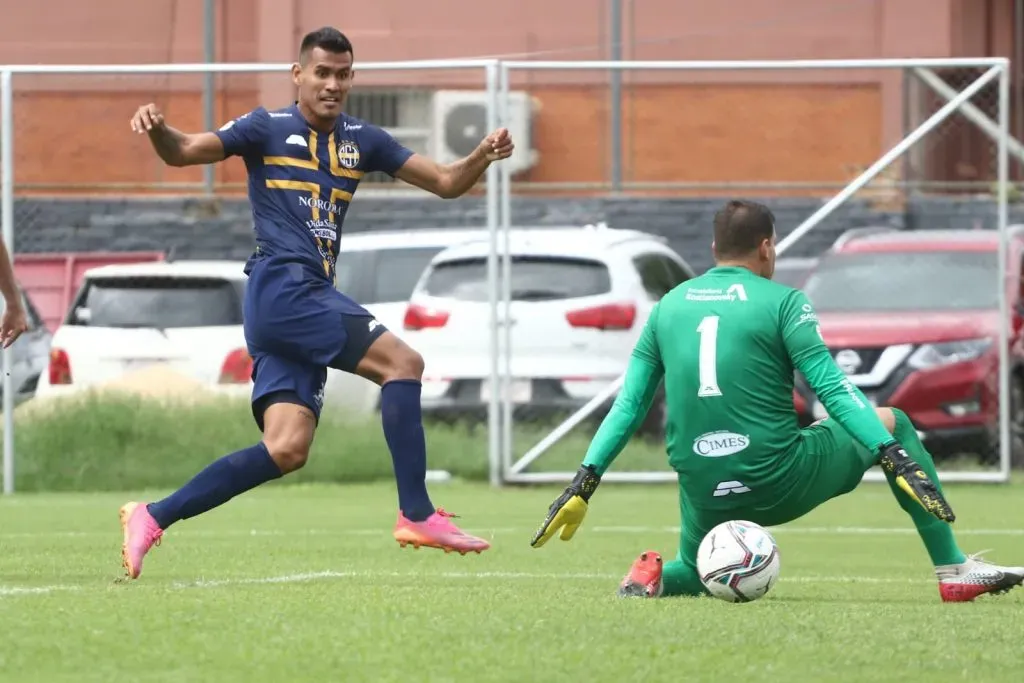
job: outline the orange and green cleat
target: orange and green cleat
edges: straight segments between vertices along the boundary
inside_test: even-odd
[[[465,533],[449,520],[455,516],[439,508],[429,517],[421,522],[412,522],[400,512],[393,534],[395,539],[403,548],[411,544],[414,548],[427,547],[444,550],[446,553],[454,551],[464,555],[468,552],[479,553],[489,548],[490,544],[484,540]]]
[[[122,556],[122,564],[129,579],[136,579],[141,574],[144,555],[155,545],[159,545],[163,532],[153,517],[149,513],[145,504],[136,502],[129,502],[121,507],[119,513],[123,533]]]

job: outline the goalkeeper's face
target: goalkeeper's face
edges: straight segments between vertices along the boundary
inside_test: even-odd
[[[332,121],[340,115],[347,95],[352,86],[353,74],[353,60],[351,52],[333,53],[318,47],[312,50],[304,64],[293,66],[293,81],[298,89],[298,99],[305,109],[322,121]]]

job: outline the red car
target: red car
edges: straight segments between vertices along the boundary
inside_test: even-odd
[[[998,292],[998,236],[992,230],[857,230],[845,235],[822,257],[802,287],[818,311],[823,338],[839,366],[874,404],[902,408],[920,432],[927,448],[937,458],[969,454],[988,464],[998,462],[998,339],[1000,319]],[[1019,435],[1024,433],[1024,351],[1020,334],[1024,313],[1022,265],[1024,254],[1024,226],[1013,226],[1007,256],[1011,361],[1011,427],[1014,464],[1024,463]],[[824,415],[822,407],[799,375],[795,400],[802,423],[807,424]]]

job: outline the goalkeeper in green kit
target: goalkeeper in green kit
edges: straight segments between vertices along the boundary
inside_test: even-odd
[[[669,463],[678,474],[681,517],[680,549],[674,560],[664,563],[656,551],[643,552],[620,584],[619,595],[647,597],[707,594],[696,570],[696,553],[703,536],[718,523],[741,518],[765,526],[780,525],[802,517],[826,501],[854,490],[870,467],[880,465],[900,506],[909,514],[934,565],[942,601],[970,601],[983,594],[1003,592],[1024,582],[1024,567],[1000,567],[961,552],[952,532],[953,512],[945,498],[934,465],[907,416],[900,409],[874,408],[835,364],[823,341],[813,306],[800,291],[772,282],[775,260],[774,217],[767,208],[753,202],[731,201],[715,216],[713,249],[716,267],[668,292],[653,309],[630,359],[623,388],[595,436],[576,477],[553,504],[530,545],[541,547],[559,531],[561,540],[570,540],[580,525],[601,478],[644,419],[663,377],[667,410],[666,443]],[[830,417],[800,430],[793,404],[794,369],[802,373],[823,404]]]

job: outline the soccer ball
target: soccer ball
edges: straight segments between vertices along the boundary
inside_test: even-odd
[[[697,551],[697,567],[701,581],[713,596],[729,602],[750,602],[763,597],[775,583],[780,571],[780,556],[775,540],[766,529],[749,521],[734,520],[715,526],[703,539]]]

